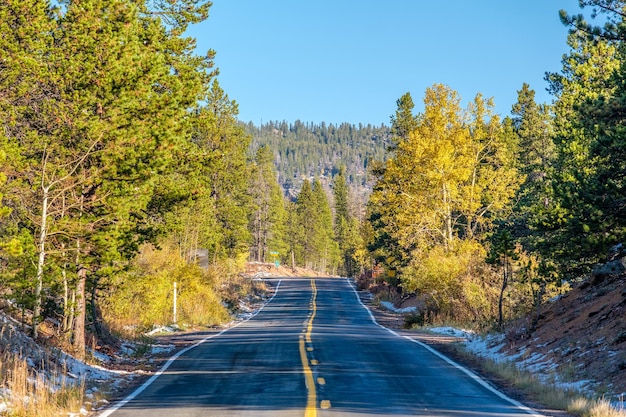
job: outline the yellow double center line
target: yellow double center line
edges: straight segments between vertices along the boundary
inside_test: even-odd
[[[306,344],[311,344],[311,335],[313,327],[313,323],[316,313],[317,308],[316,305],[317,289],[314,280],[311,280],[312,294],[312,313],[308,321],[305,336],[299,338],[299,350],[304,372],[306,385],[308,393],[307,398],[307,405],[305,411],[305,417],[316,417],[317,404],[316,388],[311,367],[307,355]]]

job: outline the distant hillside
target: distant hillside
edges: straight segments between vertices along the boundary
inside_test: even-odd
[[[251,123],[246,125],[246,130],[253,136],[252,149],[254,151],[263,145],[268,145],[275,155],[275,162],[279,176],[279,182],[287,195],[295,198],[304,179],[317,177],[327,184],[338,171],[341,164],[346,167],[347,181],[353,193],[360,199],[366,198],[371,188],[371,181],[370,167],[374,161],[381,161],[385,159],[386,149],[390,143],[390,130],[388,126],[356,125],[344,123],[337,126],[332,124],[315,124],[298,121],[294,123],[271,121],[258,127]]]

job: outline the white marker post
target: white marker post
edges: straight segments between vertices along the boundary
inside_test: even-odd
[[[173,323],[176,324],[177,322],[177,282],[174,282],[173,302]]]

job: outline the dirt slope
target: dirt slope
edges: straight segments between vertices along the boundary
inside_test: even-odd
[[[590,278],[557,300],[544,307],[536,331],[528,332],[527,321],[520,321],[507,332],[507,339],[510,343],[509,350],[513,353],[523,352],[524,357],[536,356],[558,364],[557,371],[575,381],[586,380],[593,381],[596,391],[606,391],[607,395],[619,395],[626,392],[626,275],[619,275],[599,280]]]

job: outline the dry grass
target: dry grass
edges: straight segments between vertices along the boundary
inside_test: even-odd
[[[84,384],[75,385],[68,382],[64,377],[54,373],[50,375],[32,370],[28,365],[26,361],[11,354],[5,353],[0,362],[0,387],[5,388],[5,398],[0,397],[0,402],[8,403],[9,415],[13,417],[56,417],[60,415],[67,415],[71,412],[76,412],[81,409],[84,397]]]
[[[520,390],[537,402],[551,408],[566,411],[573,415],[581,417],[626,417],[626,410],[617,410],[611,406],[609,401],[602,399],[597,400],[585,398],[578,392],[561,388],[557,385],[544,383],[536,376],[528,371],[521,370],[512,363],[498,363],[484,358],[480,365],[485,373],[494,375]]]
[[[597,400],[590,400],[582,398],[578,398],[570,402],[567,411],[573,414],[584,417],[622,417],[626,416],[626,410],[617,410],[611,406],[611,405],[608,401],[603,399]]]

